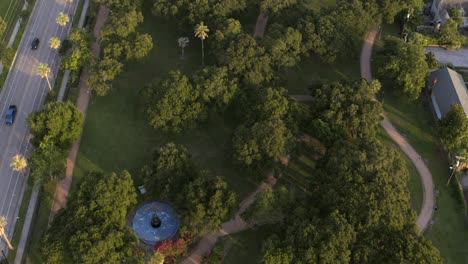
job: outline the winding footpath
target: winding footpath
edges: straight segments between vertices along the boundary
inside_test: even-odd
[[[432,218],[433,212],[435,206],[434,197],[434,185],[431,173],[421,157],[400,133],[395,128],[384,113],[381,125],[393,140],[409,158],[416,168],[421,178],[423,185],[423,204],[417,219],[417,226],[420,234],[422,234],[429,224]],[[371,59],[374,42],[379,30],[375,29],[368,33],[365,39],[360,58],[361,74],[362,78],[363,78],[370,82],[372,80],[371,65]]]
[[[213,234],[208,234],[203,236],[194,249],[187,258],[182,261],[181,264],[197,264],[202,263],[203,256],[207,256],[211,251],[215,245],[218,238],[227,235],[239,232],[247,229],[252,227],[255,223],[247,223],[241,218],[241,214],[245,212],[254,202],[257,194],[269,188],[273,187],[276,183],[276,179],[272,174],[268,176],[267,180],[262,182],[255,191],[250,194],[240,203],[239,208],[235,215],[234,219],[228,221],[222,224],[220,229],[217,233]]]

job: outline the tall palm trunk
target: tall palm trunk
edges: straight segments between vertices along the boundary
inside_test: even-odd
[[[49,80],[47,76],[46,77],[46,78],[49,88],[50,91],[52,91],[52,88]]]
[[[204,64],[204,41],[202,38],[202,67]]]
[[[0,230],[0,236],[2,236],[6,242],[10,250],[14,250],[14,249],[5,233],[4,234],[4,230],[2,227]]]

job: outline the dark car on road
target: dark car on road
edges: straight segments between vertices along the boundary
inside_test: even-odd
[[[17,111],[17,107],[14,105],[10,105],[7,111],[5,122],[5,124],[10,125],[12,125],[15,119],[15,116]]]
[[[34,38],[31,44],[31,46],[32,50],[36,50],[38,47],[40,42],[38,38]]]

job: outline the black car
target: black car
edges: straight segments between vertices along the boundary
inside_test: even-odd
[[[40,42],[38,38],[34,38],[34,39],[31,44],[31,46],[32,50],[36,50],[38,47]]]
[[[12,125],[14,123],[15,117],[17,110],[17,109],[16,105],[10,105],[7,111],[6,117],[5,120],[5,124],[10,125]]]

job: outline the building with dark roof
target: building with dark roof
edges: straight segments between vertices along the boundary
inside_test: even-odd
[[[432,104],[438,118],[442,119],[451,109],[452,104],[457,104],[461,105],[465,113],[468,117],[468,92],[463,77],[455,71],[446,67],[432,72],[431,71],[428,82],[428,88],[430,92]]]

